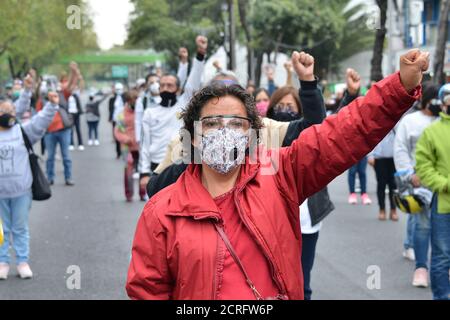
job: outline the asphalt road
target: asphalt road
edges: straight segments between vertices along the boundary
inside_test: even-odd
[[[57,161],[57,177],[52,199],[43,203],[34,202],[30,216],[31,244],[31,266],[35,274],[34,279],[25,281],[18,278],[14,267],[8,280],[0,282],[0,300],[9,299],[127,299],[124,288],[135,226],[144,204],[135,195],[135,203],[126,203],[122,184],[123,176],[123,161],[115,159],[114,146],[112,140],[111,127],[107,121],[107,103],[102,103],[101,147],[87,147],[84,152],[76,151],[72,152],[74,177],[76,184],[73,188],[64,186],[62,164]],[[347,197],[346,174],[335,180],[330,186],[331,197],[337,208],[325,221],[319,237],[316,261],[312,276],[313,299],[431,299],[430,289],[417,289],[412,287],[411,280],[414,264],[401,257],[406,217],[400,214],[400,222],[378,222],[376,205],[368,206],[351,206],[346,203]],[[369,289],[367,285],[368,279],[372,274],[368,274],[368,269],[379,271],[379,289]],[[375,182],[372,170],[369,170],[369,193],[375,201]],[[83,120],[83,131],[86,139],[87,128]],[[76,276],[80,270],[79,282]]]

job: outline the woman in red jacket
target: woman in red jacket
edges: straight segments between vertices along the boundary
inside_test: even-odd
[[[129,296],[134,299],[303,299],[303,279],[300,261],[302,245],[298,207],[305,199],[318,191],[372,150],[419,97],[422,74],[428,67],[428,54],[413,50],[401,58],[400,72],[390,76],[373,86],[367,95],[355,101],[337,114],[326,119],[322,124],[306,129],[290,147],[266,151],[259,148],[254,152],[246,151],[256,143],[251,129],[260,129],[261,125],[253,100],[240,86],[209,86],[199,91],[193,98],[183,115],[184,129],[190,133],[195,151],[201,161],[190,165],[177,182],[158,193],[146,205],[136,230],[126,288]],[[314,58],[304,53],[294,52],[292,60],[299,79],[303,81],[313,81]]]

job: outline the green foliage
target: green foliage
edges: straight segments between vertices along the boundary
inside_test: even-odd
[[[56,61],[63,55],[77,53],[87,49],[97,49],[97,39],[93,29],[93,24],[88,15],[86,5],[83,0],[48,0],[44,1],[26,0],[2,0],[0,11],[0,59],[6,56],[16,76],[21,75],[30,67],[40,69]],[[70,30],[67,26],[67,8],[71,5],[78,5],[82,10],[81,29]]]

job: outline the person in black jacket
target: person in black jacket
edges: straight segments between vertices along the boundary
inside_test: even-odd
[[[277,101],[272,99],[269,109],[279,103],[286,95],[282,94],[292,95],[291,103],[295,105],[295,112],[285,110],[287,115],[281,114],[275,115],[274,110],[269,110],[274,119],[281,120],[291,120],[283,141],[283,147],[290,146],[303,130],[313,125],[322,123],[326,116],[326,112],[323,97],[316,80],[311,82],[301,82],[301,88],[299,96],[294,88],[280,88],[279,95],[275,92],[273,96]],[[307,208],[310,213],[311,226],[316,226],[327,216],[334,210],[334,206],[330,199],[327,188],[310,197],[307,203]],[[303,265],[305,299],[310,300],[312,292],[310,286],[310,275],[313,265],[316,245],[318,238],[318,232],[311,235],[303,234],[302,267]],[[164,188],[176,182],[179,177],[186,169],[188,164],[182,163],[180,164],[174,164],[165,169],[161,174],[152,176],[147,187],[147,191],[150,198]]]
[[[118,96],[122,96],[124,92],[123,91],[123,87],[124,86],[119,83],[113,87],[113,96],[110,98],[109,103],[109,115],[108,119],[109,121],[112,125],[112,132],[116,147],[116,159],[120,159],[122,154],[121,150],[121,146],[120,142],[116,139],[114,135],[114,131],[116,124],[116,122],[114,118],[117,110],[116,105],[116,103]],[[122,99],[124,101],[123,96]]]

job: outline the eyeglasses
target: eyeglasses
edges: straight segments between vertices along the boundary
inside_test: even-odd
[[[295,107],[293,105],[289,104],[286,105],[282,104],[278,104],[274,107],[275,111],[280,112],[284,112],[293,111]]]
[[[201,124],[202,134],[204,134],[210,131],[220,129],[227,128],[245,133],[251,128],[251,119],[244,117],[229,115],[220,115],[218,116],[210,116],[204,117],[200,119]]]

